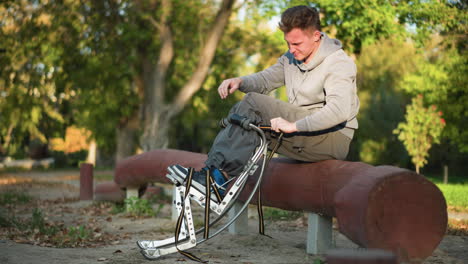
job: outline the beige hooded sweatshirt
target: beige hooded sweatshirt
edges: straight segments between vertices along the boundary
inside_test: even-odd
[[[299,131],[318,131],[331,128],[346,121],[346,128],[339,130],[349,138],[353,138],[354,130],[358,128],[358,123],[356,118],[359,108],[359,100],[357,96],[356,81],[356,66],[352,59],[342,50],[342,46],[339,40],[329,38],[326,34],[322,33],[321,43],[317,52],[309,63],[305,64],[301,61],[296,60],[292,54],[288,52],[281,56],[276,64],[260,72],[242,77],[241,92],[254,92],[266,94],[279,87],[286,85],[289,103],[312,110],[310,115],[300,120],[288,120],[295,121]]]

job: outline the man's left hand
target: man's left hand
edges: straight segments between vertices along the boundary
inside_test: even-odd
[[[270,120],[271,124],[271,130],[273,130],[277,132],[290,133],[297,132],[296,122],[290,122],[280,117],[278,117]]]

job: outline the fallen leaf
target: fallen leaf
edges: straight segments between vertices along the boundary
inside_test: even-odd
[[[117,250],[113,252],[114,254],[118,253],[122,253],[122,250]]]
[[[102,257],[97,260],[99,261],[105,261],[108,259],[104,257]]]

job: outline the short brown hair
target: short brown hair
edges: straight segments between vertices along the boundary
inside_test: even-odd
[[[285,33],[289,32],[295,28],[299,28],[303,30],[310,28],[316,30],[321,31],[320,19],[318,11],[314,8],[307,6],[304,5],[292,7],[284,11],[281,16],[281,20],[279,23],[279,28]]]

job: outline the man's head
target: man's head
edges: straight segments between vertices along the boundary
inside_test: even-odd
[[[319,46],[321,37],[321,30],[319,14],[316,9],[306,6],[295,6],[284,11],[281,17],[281,21],[279,23],[279,28],[283,31],[285,39],[288,45],[290,52],[294,55],[295,59],[308,63],[312,59],[313,55]]]
[[[293,29],[298,28],[304,30],[309,29],[313,31],[318,30],[316,31],[321,31],[320,19],[319,14],[316,9],[311,7],[302,5],[303,6],[298,6],[292,7],[284,11],[281,16],[281,20],[279,23],[279,27],[285,34],[290,32]]]

